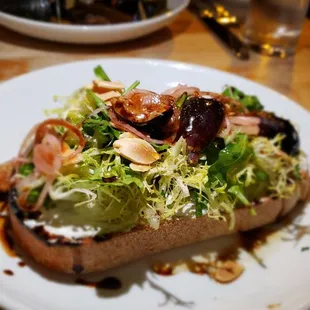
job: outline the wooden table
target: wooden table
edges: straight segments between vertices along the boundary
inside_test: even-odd
[[[310,19],[305,22],[298,48],[295,56],[287,59],[272,58],[252,53],[250,61],[241,61],[234,57],[202,23],[190,11],[185,11],[169,28],[165,28],[150,36],[129,42],[110,45],[84,46],[69,45],[42,41],[23,36],[0,27],[0,80],[5,80],[32,70],[60,63],[70,62],[76,60],[117,56],[158,58],[190,62],[215,68],[240,75],[268,86],[297,101],[310,111]]]

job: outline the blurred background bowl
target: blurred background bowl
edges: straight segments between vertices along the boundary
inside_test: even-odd
[[[0,25],[4,26],[14,31],[37,38],[65,43],[88,44],[114,43],[133,39],[147,35],[168,25],[189,5],[190,0],[167,0],[167,12],[164,13],[146,20],[124,22],[117,24],[95,25],[83,25],[65,24],[53,23],[21,17],[3,12],[0,12]]]

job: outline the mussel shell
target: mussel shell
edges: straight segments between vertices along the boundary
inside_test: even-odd
[[[51,17],[56,15],[56,0],[55,2],[47,0],[31,0],[27,1],[23,0],[1,0],[0,11],[2,11],[14,15],[26,18],[43,21],[48,21]]]
[[[63,18],[75,24],[105,24],[114,23],[129,22],[133,20],[131,16],[120,11],[112,7],[109,7],[101,3],[97,3],[91,4],[86,5],[79,2],[75,7],[71,9],[64,12]]]
[[[144,0],[142,1],[145,12],[148,18],[150,18],[159,14],[167,10],[167,1],[165,0]]]
[[[68,9],[66,0],[0,0],[0,11],[22,17],[40,21],[70,22],[74,24],[102,24],[128,22],[141,19],[140,13],[138,5],[139,0],[94,0],[89,2],[85,1],[76,1],[73,7],[69,8]],[[145,13],[148,18],[152,17],[166,10],[166,0],[143,0],[142,3]]]
[[[132,16],[134,20],[140,20],[141,18],[139,10],[138,5],[139,0],[104,0],[104,3],[117,9],[124,13],[128,14]],[[153,17],[167,10],[167,0],[141,0],[142,5],[146,16],[149,18]]]
[[[103,0],[104,4],[108,5],[124,13],[128,14],[132,16],[136,14],[138,10],[138,0]]]

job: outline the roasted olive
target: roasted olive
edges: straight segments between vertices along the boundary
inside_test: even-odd
[[[198,163],[199,154],[201,150],[211,143],[218,133],[222,125],[225,114],[225,110],[223,104],[214,99],[208,99],[201,97],[191,97],[183,104],[180,117],[180,135],[182,135],[186,141],[188,149],[188,159],[190,163],[194,165]]]
[[[259,113],[258,116],[260,118],[259,131],[259,135],[271,138],[275,137],[277,134],[281,133],[285,135],[285,137],[282,142],[281,147],[283,151],[291,155],[296,155],[299,151],[300,145],[299,136],[294,126],[287,120],[276,116],[270,113],[263,112],[265,113]]]

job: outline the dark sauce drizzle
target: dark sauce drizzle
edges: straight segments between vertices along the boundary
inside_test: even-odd
[[[266,268],[266,266],[260,257],[254,252],[266,243],[269,236],[275,232],[271,229],[263,228],[259,228],[246,232],[240,232],[238,235],[239,239],[238,244],[231,247],[225,249],[217,254],[215,262],[209,262],[203,263],[197,262],[189,258],[189,259],[179,261],[175,262],[171,262],[167,263],[163,262],[156,263],[151,266],[153,272],[159,275],[164,276],[170,276],[176,274],[176,269],[180,264],[184,264],[189,272],[201,275],[208,274],[210,268],[219,261],[224,262],[228,260],[236,261],[239,257],[240,249],[244,249],[246,251],[264,268]]]
[[[4,270],[3,271],[3,272],[5,275],[12,276],[14,275],[14,272],[12,270],[6,269]]]
[[[7,219],[5,218],[0,218],[0,243],[2,246],[2,247],[7,254],[8,256],[13,257],[17,257],[17,256],[14,249],[14,243],[12,238],[10,237],[9,232],[9,223]]]
[[[26,265],[26,263],[22,261],[20,261],[19,263],[18,261],[18,266],[21,267],[25,267]]]
[[[78,279],[76,280],[76,284],[84,285],[85,286],[92,287],[98,289],[113,290],[117,290],[121,289],[122,285],[121,281],[118,278],[114,277],[107,277],[97,282],[93,281],[89,281],[82,279]]]

